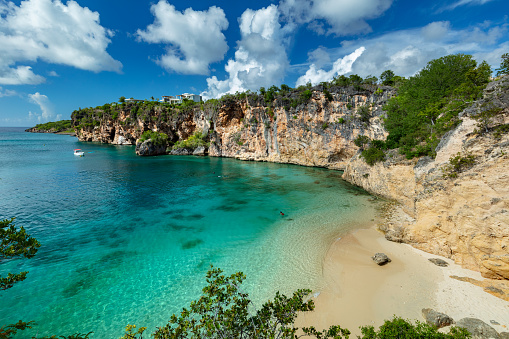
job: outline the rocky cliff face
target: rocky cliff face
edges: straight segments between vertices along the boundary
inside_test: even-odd
[[[489,85],[485,92],[485,99],[463,112],[461,124],[442,139],[435,159],[425,158],[409,161],[394,153],[390,154],[387,161],[370,167],[357,155],[353,157],[346,167],[343,178],[371,192],[398,201],[414,219],[400,224],[385,224],[386,237],[392,240],[403,241],[423,250],[451,258],[465,267],[480,271],[485,278],[509,279],[509,137],[507,133],[497,133],[493,126],[509,123],[509,81],[507,77],[503,80]],[[474,131],[478,128],[478,121],[472,119],[487,102],[503,109],[499,114],[492,119],[488,133],[481,134]],[[462,159],[473,159],[473,163],[457,170],[451,167],[450,159],[456,158],[459,154]]]
[[[385,139],[386,133],[381,125],[382,107],[390,96],[395,94],[391,87],[375,94],[369,91],[356,91],[352,88],[340,88],[335,91],[331,90],[329,97],[315,87],[311,99],[295,107],[286,106],[281,98],[276,98],[273,102],[267,103],[261,97],[253,95],[240,99],[226,99],[213,105],[180,111],[176,114],[170,114],[160,107],[156,107],[151,111],[133,117],[133,107],[126,106],[118,115],[116,119],[109,117],[95,117],[86,124],[80,124],[80,115],[73,114],[73,126],[81,126],[77,130],[77,135],[80,141],[93,141],[116,144],[134,145],[145,129],[166,133],[171,141],[185,140],[196,131],[209,133],[210,145],[208,152],[210,156],[230,157],[245,160],[266,161],[342,169],[358,149],[352,141],[359,135],[366,135],[373,139]],[[360,120],[358,111],[363,106],[369,109],[369,122]]]

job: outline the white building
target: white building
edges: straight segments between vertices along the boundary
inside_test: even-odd
[[[184,100],[185,99],[190,100],[196,102],[201,102],[202,98],[200,95],[186,93],[183,94],[175,96],[162,96],[162,98],[159,102],[166,102],[172,104],[181,104]]]

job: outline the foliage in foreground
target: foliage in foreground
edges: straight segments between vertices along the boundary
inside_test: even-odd
[[[418,320],[414,326],[410,321],[395,316],[392,320],[387,320],[376,332],[373,326],[366,326],[361,328],[362,339],[392,339],[396,338],[407,339],[454,339],[471,338],[470,334],[466,329],[457,327],[451,327],[449,333],[440,333],[437,328],[426,323],[418,322]]]
[[[338,326],[332,326],[327,330],[319,331],[312,327],[299,329],[293,325],[299,312],[305,312],[314,310],[314,304],[312,300],[305,301],[311,290],[298,290],[289,298],[276,292],[275,299],[267,302],[258,310],[254,312],[250,309],[251,301],[246,293],[240,291],[240,286],[245,278],[244,274],[240,272],[233,274],[229,277],[222,275],[222,270],[213,267],[207,274],[207,285],[203,290],[203,295],[197,300],[192,302],[189,308],[184,308],[179,316],[173,315],[167,325],[158,329],[153,335],[155,339],[202,338],[295,338],[310,336],[317,338],[349,338],[351,332]],[[416,338],[429,339],[455,339],[470,338],[469,334],[465,329],[452,327],[449,334],[439,333],[437,328],[427,324],[418,322],[414,325],[410,322],[396,316],[393,320],[386,321],[377,332],[372,326],[361,327],[362,339]],[[135,325],[128,325],[122,339],[142,339],[145,328],[136,329]]]
[[[36,255],[37,250],[40,246],[40,243],[34,238],[29,235],[23,227],[16,229],[14,222],[14,218],[8,219],[0,220],[0,260],[10,259],[20,257],[31,258]],[[16,283],[25,280],[26,276],[29,272],[25,271],[26,272],[14,273],[8,273],[7,277],[0,277],[0,289],[5,290],[12,287]]]
[[[305,312],[314,310],[314,304],[312,300],[305,301],[311,290],[298,290],[289,298],[277,292],[274,299],[267,302],[255,313],[250,307],[252,303],[247,294],[241,291],[240,287],[245,278],[244,274],[240,272],[227,276],[222,275],[222,270],[212,267],[207,274],[207,285],[203,290],[203,294],[198,300],[191,303],[189,309],[184,308],[179,316],[173,315],[167,325],[158,329],[153,335],[154,339],[181,338],[297,338],[305,336],[313,336],[318,339],[333,338],[349,338],[351,332],[338,326],[332,326],[327,330],[319,331],[312,327],[299,329],[293,325],[299,312]],[[362,339],[410,338],[435,339],[461,339],[470,337],[466,330],[452,327],[449,334],[439,333],[436,328],[419,322],[415,325],[399,317],[387,322],[377,331],[371,326],[361,328]],[[38,241],[27,234],[23,227],[16,229],[12,218],[0,221],[1,258],[11,258],[15,256],[33,257],[40,245]],[[24,323],[21,319],[18,323],[0,326],[0,339],[9,339],[19,331],[31,328],[36,324],[32,321]],[[137,329],[135,325],[128,325],[122,339],[142,339],[145,327]],[[67,336],[38,337],[37,339],[88,339],[93,332],[87,334],[77,333]],[[13,283],[8,283],[4,289],[11,287]]]

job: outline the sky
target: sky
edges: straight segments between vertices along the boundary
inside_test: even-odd
[[[40,123],[70,118],[72,111],[118,101],[120,97],[142,99],[187,93],[201,94],[205,99],[232,93],[284,84],[294,87],[310,82],[314,84],[331,80],[338,75],[379,76],[384,70],[391,69],[397,75],[411,77],[431,60],[450,54],[470,54],[479,62],[485,60],[495,69],[500,66],[501,55],[509,52],[509,1],[505,0],[271,0],[185,0],[124,1],[116,0],[36,0],[12,1],[0,0],[0,126],[30,127]]]

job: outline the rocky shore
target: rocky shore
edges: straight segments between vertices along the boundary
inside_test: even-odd
[[[229,157],[245,160],[279,162],[344,170],[344,179],[374,194],[396,202],[408,217],[396,221],[389,218],[380,227],[391,241],[407,243],[419,249],[451,259],[463,267],[480,272],[484,278],[509,282],[509,137],[508,132],[496,133],[488,128],[485,132],[478,131],[478,121],[473,118],[487,102],[503,109],[490,125],[509,124],[509,76],[488,84],[483,99],[475,103],[460,114],[461,123],[441,139],[435,159],[427,157],[407,160],[395,150],[389,151],[384,162],[370,166],[360,157],[360,150],[353,141],[361,134],[382,141],[387,135],[383,127],[384,112],[381,108],[395,92],[389,87],[374,91],[345,88],[332,88],[327,93],[318,86],[310,89],[311,97],[293,108],[277,100],[268,104],[260,96],[251,94],[243,98],[228,98],[208,104],[175,112],[170,108],[146,106],[141,114],[139,109],[124,105],[115,118],[99,111],[75,112],[72,118],[79,140],[133,145],[145,130],[164,132],[172,143],[187,139],[198,131],[207,135],[209,139],[208,147],[200,149],[199,155]],[[469,166],[450,169],[455,158],[469,160]],[[165,153],[180,154],[192,154],[194,150],[169,150]],[[509,289],[498,288],[500,298],[507,298]],[[138,149],[151,149],[140,144]],[[367,115],[361,116],[361,107]]]

